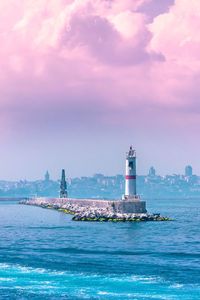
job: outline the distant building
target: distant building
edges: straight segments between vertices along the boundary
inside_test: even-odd
[[[185,176],[189,177],[193,175],[193,171],[192,166],[188,165],[185,167]]]
[[[50,179],[50,175],[48,171],[45,173],[45,180],[47,183]]]
[[[152,166],[149,170],[148,176],[153,177],[156,175],[156,171],[154,167]]]

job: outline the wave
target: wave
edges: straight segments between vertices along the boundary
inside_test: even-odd
[[[59,248],[49,248],[47,249],[43,248],[39,250],[42,252],[60,252],[65,253],[84,254],[88,254],[107,255],[125,255],[129,256],[140,255],[150,255],[154,253],[147,251],[122,251],[118,250],[114,251],[100,250],[92,250],[79,248],[71,247],[67,247],[63,248],[61,247]]]
[[[52,231],[57,230],[64,229],[62,230],[70,229],[73,227],[71,226],[68,225],[64,226],[30,226],[26,227],[26,229],[37,230],[41,229],[44,230],[54,230]]]
[[[61,297],[61,295],[65,295],[67,299],[98,299],[102,300],[117,299],[163,299],[168,300],[175,299],[187,299],[188,292],[192,291],[196,293],[200,291],[200,286],[196,285],[182,284],[177,282],[167,281],[158,276],[132,275],[106,275],[92,273],[74,272],[68,270],[62,271],[40,268],[36,268],[15,264],[0,263],[0,297],[6,290],[8,294],[13,292],[17,293],[19,292],[23,295],[28,295],[34,293],[37,295],[48,295],[50,300],[54,296]],[[178,295],[179,298],[174,297]]]
[[[161,256],[170,257],[175,257],[180,258],[184,257],[189,258],[200,258],[200,253],[177,252],[165,252],[159,251],[161,252],[147,251],[132,251],[112,250],[96,250],[98,249],[93,250],[71,247],[65,247],[49,248],[49,246],[46,250],[46,248],[35,249],[37,248],[32,248],[32,249],[37,251],[38,250],[41,252],[49,252],[47,253],[54,252],[76,254],[85,254],[104,255],[129,256],[146,256],[163,257]]]

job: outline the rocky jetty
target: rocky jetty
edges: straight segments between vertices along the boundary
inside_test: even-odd
[[[120,213],[116,211],[110,207],[105,207],[85,206],[83,207],[79,205],[74,201],[74,203],[69,202],[65,199],[51,199],[49,200],[41,198],[37,198],[35,199],[23,200],[19,202],[21,204],[39,206],[39,207],[61,211],[64,213],[73,215],[72,220],[77,221],[85,221],[108,222],[130,222],[153,221],[170,221],[171,219],[164,217],[159,214],[137,213]]]
[[[77,221],[88,221],[107,222],[132,222],[151,221],[170,221],[170,219],[166,217],[163,217],[158,214],[152,214],[154,215],[146,214],[102,214],[97,212],[95,213],[82,212],[84,213],[77,213],[73,216],[72,220]]]

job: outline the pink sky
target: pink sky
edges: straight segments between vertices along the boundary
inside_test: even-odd
[[[152,163],[160,173],[181,173],[186,163],[193,163],[195,171],[200,173],[199,146],[200,106],[199,102],[200,44],[200,0],[194,0],[47,0],[0,0],[0,33],[1,37],[0,58],[0,129],[2,143],[0,153],[2,167],[0,173],[0,178],[35,178],[41,176],[48,168],[54,177],[58,177],[61,168],[65,167],[69,176],[90,175],[96,172],[103,172],[107,174],[123,173],[124,153],[131,142],[137,149],[139,158],[138,165],[139,173],[146,173]]]

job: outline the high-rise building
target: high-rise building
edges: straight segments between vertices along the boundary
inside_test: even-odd
[[[193,171],[192,166],[188,165],[185,167],[185,176],[189,177],[193,175]]]
[[[60,198],[67,198],[68,196],[67,190],[67,186],[65,174],[65,170],[63,169],[62,168],[62,173],[60,187]]]
[[[156,171],[154,167],[152,167],[154,166],[150,167],[149,171],[148,176],[153,177],[156,175]]]

